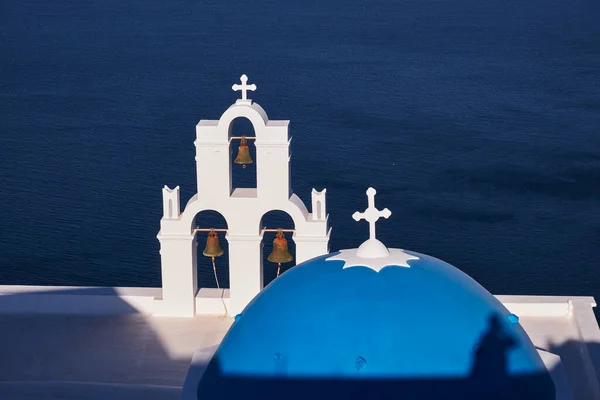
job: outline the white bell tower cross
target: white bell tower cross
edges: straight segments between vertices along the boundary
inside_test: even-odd
[[[190,317],[201,314],[227,314],[234,317],[263,289],[263,233],[261,225],[262,218],[268,211],[277,210],[287,213],[294,222],[294,233],[292,237],[296,245],[296,264],[327,253],[330,233],[325,205],[325,191],[312,191],[312,214],[298,196],[292,193],[290,183],[289,120],[271,121],[262,107],[247,98],[248,91],[254,91],[258,88],[253,84],[247,85],[248,77],[242,74],[241,83],[232,86],[233,91],[241,91],[241,97],[223,113],[219,120],[201,120],[196,127],[196,151],[197,193],[188,202],[183,211],[179,212],[179,188],[172,189],[163,188],[163,215],[159,234],[162,275],[162,298],[155,300],[155,315]],[[193,226],[196,215],[205,210],[215,210],[225,218],[228,227],[225,238],[228,242],[230,283],[230,289],[197,289],[197,250],[196,233]],[[232,123],[237,118],[246,118],[252,123],[255,133],[257,180],[257,188],[232,188],[232,169],[231,146],[237,139],[231,136]]]

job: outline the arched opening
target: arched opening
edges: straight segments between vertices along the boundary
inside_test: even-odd
[[[220,246],[225,253],[221,256],[215,257],[216,274],[220,288],[229,288],[229,260],[228,243],[225,238],[226,232],[220,231],[228,228],[226,220],[218,211],[206,210],[197,214],[194,221],[194,228],[209,229],[216,229]],[[208,231],[196,232],[197,249],[196,254],[197,280],[198,288],[217,288],[217,281],[214,274],[212,262],[212,258],[202,255],[207,243]]]
[[[317,206],[316,214],[317,216],[317,220],[321,220],[322,216],[322,205],[320,200],[319,200],[316,202]]]
[[[273,242],[276,236],[276,232],[270,231],[266,231],[263,235],[263,284],[266,286],[277,277],[278,264],[268,261],[268,257],[273,250]],[[261,220],[260,228],[275,229],[281,228],[284,229],[295,229],[294,220],[285,212],[277,210],[273,210],[264,214]],[[296,265],[296,247],[292,238],[293,232],[284,232],[288,245],[288,250],[293,257],[292,262],[281,264],[280,275],[295,265]]]
[[[173,204],[171,199],[169,199],[168,204],[168,218],[173,218],[173,212],[172,208]]]
[[[255,141],[254,139],[247,139],[247,144],[250,158],[252,159],[252,163],[246,164],[239,164],[235,163],[236,157],[238,156],[241,143],[241,137],[254,138],[255,134],[254,128],[250,120],[244,117],[237,117],[231,123],[229,129],[231,161],[231,167],[232,191],[238,188],[257,188],[257,163]]]

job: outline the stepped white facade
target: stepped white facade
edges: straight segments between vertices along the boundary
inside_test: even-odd
[[[293,238],[296,245],[296,262],[300,263],[317,256],[327,254],[330,231],[327,222],[325,191],[312,190],[312,214],[299,197],[292,192],[290,184],[290,151],[289,120],[270,120],[262,107],[246,97],[247,88],[257,89],[255,85],[246,85],[247,77],[242,75],[242,85],[234,85],[234,90],[242,89],[242,98],[228,108],[218,120],[201,120],[196,127],[196,157],[197,191],[180,214],[179,186],[174,189],[163,188],[163,215],[159,234],[162,269],[163,297],[157,300],[155,315],[192,317],[197,314],[226,314],[233,316],[240,312],[263,287],[263,231],[262,218],[267,212],[275,210],[286,212],[295,224]],[[214,302],[215,297],[223,295],[213,290],[203,290],[198,296],[197,279],[197,244],[194,223],[196,215],[205,210],[218,211],[227,221],[227,239],[229,251],[230,288],[224,302]],[[232,168],[239,166],[232,163],[232,148],[239,140],[232,137],[232,123],[238,118],[247,118],[252,124],[256,135],[252,139],[256,148],[257,188],[232,188]]]

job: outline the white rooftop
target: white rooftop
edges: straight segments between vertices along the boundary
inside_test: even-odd
[[[207,361],[231,324],[232,318],[215,316],[201,316],[193,318],[169,318],[153,317],[137,310],[136,302],[144,299],[134,295],[141,289],[43,288],[36,290],[29,288],[0,287],[0,312],[0,399],[174,399],[178,399],[194,352],[205,353]],[[149,289],[147,292],[160,293],[160,289]],[[125,293],[129,300],[115,293]]]
[[[223,316],[197,316],[193,318],[153,317],[143,307],[145,298],[160,293],[158,288],[68,288],[0,286],[0,360],[0,398],[17,400],[34,399],[195,399],[197,383],[207,362],[222,339],[234,319]],[[559,356],[562,366],[552,369],[555,373],[563,370],[573,400],[596,400],[600,398],[598,375],[600,368],[600,332],[593,313],[594,300],[588,297],[525,296],[497,296],[511,312],[520,316],[520,322],[539,349]],[[545,363],[557,363],[549,355],[543,356]],[[182,390],[188,374],[189,378],[183,396]]]

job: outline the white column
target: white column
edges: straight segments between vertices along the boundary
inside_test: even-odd
[[[295,234],[293,240],[296,246],[296,265],[318,256],[328,254],[329,252],[328,236],[319,237],[309,236],[299,236]]]
[[[228,233],[226,236],[228,242],[229,256],[230,290],[230,306],[228,312],[230,316],[234,316],[240,313],[246,306],[263,288],[263,252],[262,235],[233,235]]]
[[[231,167],[230,146],[229,142],[217,143],[206,143],[195,140],[196,150],[196,167],[198,195],[201,199],[209,197],[216,198],[228,198],[231,192]]]
[[[290,196],[290,173],[289,162],[290,158],[289,151],[289,142],[286,140],[280,143],[261,143],[258,139],[255,144],[257,153],[257,186],[258,196],[261,200],[264,199],[283,201],[287,201]]]
[[[159,234],[161,260],[162,268],[162,300],[157,300],[154,315],[180,317],[193,317],[195,314],[195,296],[197,292],[197,265],[196,261],[197,247],[197,243],[194,235],[163,236]]]

